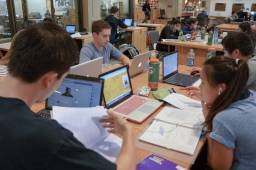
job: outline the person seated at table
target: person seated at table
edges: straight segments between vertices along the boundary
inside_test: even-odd
[[[188,34],[192,34],[193,31],[194,33],[197,29],[198,21],[195,19],[192,19],[188,20],[185,24],[182,29],[184,35]]]
[[[167,22],[167,24],[163,29],[160,34],[159,41],[162,41],[164,39],[178,39],[179,33],[179,32],[181,29],[181,24],[179,20],[174,18],[172,20]],[[155,48],[159,51],[168,51],[168,46],[163,44],[157,44],[157,48]]]
[[[30,108],[37,102],[42,102],[58,88],[69,71],[71,66],[75,63],[79,54],[76,45],[68,33],[56,24],[50,23],[41,23],[29,27],[19,32],[13,41],[9,52],[8,75],[1,80],[0,87],[0,123],[1,127],[0,154],[0,162],[2,169],[11,170],[19,169],[34,170],[40,169],[57,170],[84,170],[88,169],[101,170],[128,170],[135,169],[135,164],[134,160],[135,154],[131,128],[124,119],[119,116],[112,111],[108,111],[109,115],[102,119],[102,125],[107,128],[110,132],[123,136],[123,143],[116,164],[110,162],[97,153],[92,150],[88,149],[75,138],[73,133],[63,127],[55,120],[36,116],[36,114]]]
[[[249,74],[248,64],[243,60],[239,59],[233,59],[228,57],[218,56],[210,59],[205,62],[202,70],[201,77],[202,82],[200,86],[202,98],[201,102],[205,119],[205,125],[207,129],[207,136],[208,152],[207,156],[208,164],[213,170],[228,170],[233,169],[235,170],[256,169],[256,146],[255,148],[256,139],[254,129],[256,129],[256,103],[254,97],[255,97],[247,88],[246,84]]]
[[[105,21],[108,22],[111,27],[110,43],[113,44],[115,44],[117,42],[118,34],[118,27],[125,28],[127,28],[127,26],[123,23],[121,19],[119,19],[119,8],[115,6],[112,6],[110,10],[110,12],[111,14],[105,18]]]
[[[103,63],[105,64],[109,64],[110,62],[110,58],[113,58],[119,60],[122,64],[130,66],[132,64],[131,63],[128,57],[123,54],[109,42],[109,40],[111,32],[111,27],[106,21],[102,20],[97,20],[99,21],[94,21],[92,25],[92,33],[93,41],[90,43],[85,44],[82,48],[80,52],[80,63],[82,63],[99,57],[103,57]]]
[[[253,91],[256,91],[256,57],[252,57],[254,49],[255,48],[253,43],[251,39],[246,33],[240,32],[233,32],[229,34],[222,40],[222,44],[224,49],[224,55],[234,59],[239,59],[243,60],[247,62],[249,67],[249,78],[247,84],[249,89]],[[188,86],[190,87],[180,88],[186,91],[189,96],[199,98],[200,100],[201,95],[198,87]],[[199,69],[195,70],[199,73],[202,71]]]

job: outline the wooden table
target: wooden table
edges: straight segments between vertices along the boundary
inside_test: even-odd
[[[153,153],[157,153],[157,154],[162,156],[167,159],[172,161],[186,168],[190,168],[193,163],[195,160],[203,145],[205,141],[204,139],[201,139],[198,144],[195,152],[193,156],[188,155],[183,153],[172,150],[168,150],[163,148],[142,142],[138,142],[138,136],[142,134],[144,132],[145,128],[149,126],[150,123],[153,119],[159,112],[162,109],[160,109],[152,115],[146,120],[141,124],[137,124],[135,123],[129,122],[132,126],[133,133],[134,137],[134,139],[136,142],[136,163],[138,163],[142,160],[147,156]],[[146,72],[145,72],[135,77],[131,80],[132,82],[133,90],[135,91],[142,86],[147,84],[148,73]],[[32,110],[36,112],[44,108],[44,103],[37,103],[32,106]],[[183,91],[180,90],[179,87],[163,83],[159,83],[159,87],[165,87],[169,88],[173,87],[178,92],[182,93]],[[189,68],[185,66],[179,66],[180,72],[184,72],[186,73],[190,72],[192,68]],[[151,93],[149,97],[153,98]],[[160,76],[161,78],[161,73]]]
[[[125,29],[125,31],[133,33],[132,34],[132,45],[133,45],[137,48],[140,53],[142,53],[146,51],[146,42],[147,32],[147,28],[145,27],[129,27]]]
[[[221,24],[216,26],[220,31],[225,32],[235,32],[239,31],[239,26],[236,24]]]
[[[220,44],[207,45],[205,42],[201,41],[182,41],[174,39],[170,39],[168,40],[159,42],[160,44],[164,44],[170,46],[175,46],[178,51],[179,59],[179,65],[186,65],[187,63],[187,56],[190,49],[194,49],[195,55],[195,66],[199,67],[203,67],[202,66],[204,62],[207,57],[207,54],[209,50],[222,51],[223,51],[223,46]]]
[[[138,23],[137,26],[143,27],[147,27],[148,29],[153,28],[153,30],[155,30],[159,32],[159,34],[160,34],[162,30],[165,26],[164,24],[160,24],[146,23]]]

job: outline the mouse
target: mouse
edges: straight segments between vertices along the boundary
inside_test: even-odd
[[[196,76],[200,74],[200,71],[198,70],[194,70],[192,71],[191,71],[190,75]]]

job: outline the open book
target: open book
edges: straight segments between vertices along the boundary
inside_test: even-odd
[[[122,142],[121,138],[113,134],[108,133],[101,125],[99,121],[103,116],[107,114],[105,108],[98,106],[99,107],[81,108],[61,107],[57,106],[53,106],[53,110],[52,115],[53,119],[57,120],[62,126],[71,131],[78,140],[87,148],[91,149],[100,154],[107,159],[113,162],[115,162],[118,155],[120,151]]]
[[[140,137],[139,140],[166,148],[175,150],[192,155],[193,155],[201,135],[202,127],[203,129],[202,123],[204,119],[202,111],[195,109],[194,110],[184,109],[183,110],[175,108],[169,106],[165,106],[162,110],[155,118],[150,125]]]

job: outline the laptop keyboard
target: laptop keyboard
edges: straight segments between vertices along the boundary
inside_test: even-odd
[[[198,80],[198,77],[196,76],[192,76],[184,74],[182,74],[178,73],[168,78],[167,81],[168,82],[172,84],[182,85],[185,86],[189,86],[193,84],[194,82]]]

